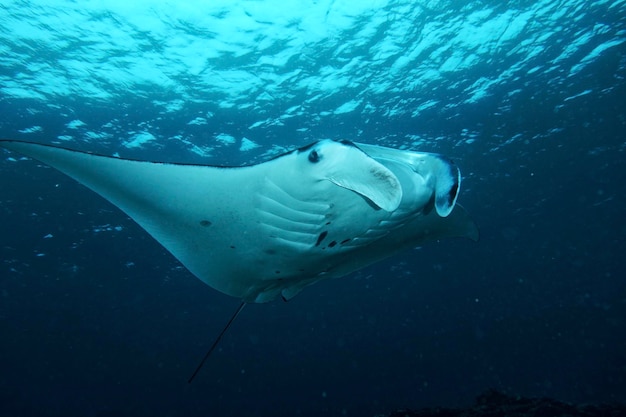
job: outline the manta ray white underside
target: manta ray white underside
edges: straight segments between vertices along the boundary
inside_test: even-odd
[[[322,279],[342,276],[405,249],[419,245],[428,240],[457,236],[478,239],[477,227],[463,208],[456,204],[461,178],[456,166],[439,155],[394,149],[344,141],[323,140],[256,165],[240,167],[222,167],[137,161],[97,155],[51,146],[18,141],[2,140],[0,146],[46,163],[95,191],[125,212],[167,249],[197,277],[215,289],[248,302],[267,302],[279,297],[290,299],[305,287]]]

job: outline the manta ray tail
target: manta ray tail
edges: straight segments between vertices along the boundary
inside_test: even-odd
[[[226,332],[242,310],[247,303],[243,300],[235,312],[225,326],[206,353],[205,355],[191,376],[188,380],[188,383],[191,383],[194,379],[208,358],[217,346]]]

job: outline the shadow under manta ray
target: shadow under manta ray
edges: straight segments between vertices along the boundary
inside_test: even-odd
[[[305,287],[325,278],[340,277],[403,250],[442,237],[466,237],[477,241],[479,230],[466,211],[456,203],[461,180],[459,169],[450,160],[438,155],[342,141],[323,140],[281,155],[263,163],[240,167],[224,167],[139,161],[103,156],[46,145],[1,139],[0,146],[46,163],[95,191],[125,212],[170,252],[198,278],[219,291],[243,301],[192,376],[190,382],[246,303],[271,301],[279,297],[290,300]]]

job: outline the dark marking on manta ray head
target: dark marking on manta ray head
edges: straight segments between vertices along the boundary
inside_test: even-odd
[[[203,219],[205,220],[202,220],[198,223],[203,227],[207,227],[212,225],[212,224],[209,220]]]
[[[237,248],[233,245],[231,245],[230,247],[231,249],[235,249]]]
[[[332,248],[332,247],[336,246],[337,242],[333,240],[334,241],[331,241],[328,245],[328,247]]]
[[[263,251],[265,252],[264,253],[268,254],[269,255],[274,255],[276,254],[276,250],[272,249],[267,249]]]
[[[351,239],[352,238],[347,238],[349,239],[346,239],[340,242],[341,245],[348,243]]]
[[[275,274],[279,274],[282,272],[280,270],[276,270],[275,273]]]
[[[312,163],[316,163],[320,161],[322,159],[322,155],[318,152],[316,150],[312,150],[309,154],[308,156],[308,160]]]
[[[318,237],[318,238],[315,245],[316,247],[320,245],[320,243],[324,240],[328,233],[327,231],[323,231]]]

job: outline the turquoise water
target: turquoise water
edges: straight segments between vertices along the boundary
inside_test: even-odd
[[[197,2],[5,1],[0,7],[0,136],[138,159],[228,165],[255,163],[326,137],[445,154],[458,164],[464,177],[459,201],[481,225],[481,242],[448,240],[418,248],[344,278],[314,285],[288,303],[247,306],[193,385],[185,382],[238,301],[214,291],[194,278],[125,215],[94,194],[52,170],[8,152],[0,154],[0,335],[0,407],[6,415],[252,415],[375,415],[395,408],[466,404],[490,386],[513,394],[553,396],[571,402],[626,401],[626,285],[623,278],[626,123],[626,2],[622,1],[332,1],[215,1]]]

